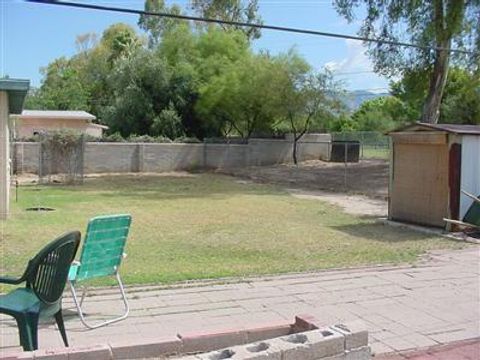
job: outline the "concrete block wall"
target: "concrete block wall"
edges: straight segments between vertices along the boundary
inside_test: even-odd
[[[203,144],[139,144],[139,172],[164,172],[176,170],[187,170],[204,167],[204,153]]]
[[[13,161],[14,171],[18,173],[38,173],[39,163],[40,147],[40,143],[22,142],[17,142],[14,146],[14,154],[12,154]]]
[[[237,167],[245,167],[249,165],[249,145],[227,144],[205,144],[205,168],[221,169],[225,169]]]
[[[338,326],[319,328],[308,331],[288,335],[249,344],[233,346],[222,349],[179,358],[182,360],[217,360],[221,359],[242,360],[265,360],[269,359],[286,360],[371,360],[371,352],[368,343],[368,334],[364,325],[356,323],[342,324]]]
[[[175,336],[138,340],[140,339],[113,339],[107,344],[92,344],[91,346],[36,350],[32,352],[18,352],[4,353],[2,358],[13,360],[27,359],[42,360],[93,359],[97,360],[150,359],[215,360],[225,359],[240,360],[261,360],[265,359],[282,360],[371,360],[370,348],[368,344],[368,334],[364,324],[358,322],[337,325],[329,327],[321,327],[318,320],[309,315],[300,315],[295,318],[295,323],[291,324],[285,321],[267,325],[249,328],[239,327],[226,330],[207,332],[180,333]]]
[[[118,173],[141,172],[165,172],[179,170],[188,170],[202,168],[225,169],[239,167],[268,165],[292,162],[293,142],[288,138],[284,140],[266,139],[251,139],[248,144],[217,144],[203,143],[199,144],[175,143],[97,143],[93,142],[85,144],[84,163],[84,173]],[[308,134],[299,142],[298,151],[298,157],[300,161],[317,159],[328,160],[331,138],[329,134]],[[40,143],[16,142],[14,155],[14,170],[18,173],[38,173]]]
[[[85,147],[84,160],[84,173],[102,173],[111,172],[115,173],[134,172],[139,172],[139,163],[138,158],[139,144],[131,143],[87,143]]]

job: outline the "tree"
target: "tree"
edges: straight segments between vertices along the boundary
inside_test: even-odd
[[[219,75],[215,76],[200,89],[200,96],[196,109],[205,119],[222,131],[225,136],[236,134],[248,141],[254,132],[260,132],[271,131],[274,120],[278,117],[281,100],[278,81],[282,69],[269,57],[265,55],[250,55],[245,58],[232,64],[223,72]]]
[[[153,48],[157,46],[160,42],[165,33],[167,33],[176,27],[180,22],[180,20],[156,16],[146,15],[141,14],[138,23],[139,27],[148,33],[149,42],[148,40],[149,47]],[[175,4],[170,7],[166,5],[164,0],[145,0],[144,10],[148,12],[165,13],[180,15],[181,13],[181,8]]]
[[[355,131],[369,131],[386,132],[402,126],[408,123],[409,121],[407,106],[403,102],[397,98],[392,96],[383,96],[363,102],[359,108],[352,114],[351,118]]]
[[[62,57],[55,60],[46,67],[41,69],[44,79],[40,88],[29,94],[26,103],[26,108],[57,110],[89,110],[88,100],[90,96],[88,87],[81,81],[80,71],[71,60]]]
[[[476,124],[480,124],[480,76],[470,71],[457,67],[452,67],[449,71],[442,101],[439,122],[444,123]],[[404,103],[411,119],[418,118],[420,115],[422,107],[422,99],[428,91],[428,82],[422,81],[428,77],[428,72],[422,69],[415,69],[405,72],[400,80],[390,83],[391,91],[393,95]]]
[[[220,20],[240,22],[260,24],[262,23],[261,17],[258,13],[258,0],[250,0],[246,1],[238,0],[191,0],[191,7],[198,16],[207,18],[211,18]],[[244,32],[248,39],[258,39],[261,35],[260,29],[256,28],[249,28],[238,26],[222,25],[223,30],[231,30],[232,28]]]
[[[374,60],[375,70],[383,74],[392,75],[398,75],[407,69],[420,68],[428,69],[429,88],[424,101],[421,118],[423,122],[438,123],[441,102],[446,83],[450,61],[463,64],[470,63],[471,66],[478,68],[480,61],[480,0],[438,0],[426,1],[408,0],[404,1],[388,0],[334,0],[337,11],[349,21],[354,21],[354,10],[362,5],[366,8],[366,15],[360,30],[360,36],[396,41],[406,41],[429,47],[436,47],[437,50],[407,48],[381,43],[368,43],[369,53]],[[476,56],[462,55],[457,54],[452,57],[449,51],[453,47],[477,52]]]
[[[177,138],[185,135],[182,123],[182,119],[178,114],[172,102],[168,107],[162,110],[153,120],[151,127],[153,134],[159,136],[165,136],[173,140]]]
[[[311,71],[310,67],[303,59],[293,52],[289,52],[286,56],[281,56],[278,60],[283,68],[282,81],[280,87],[281,100],[280,107],[281,114],[279,127],[288,129],[293,135],[293,149],[292,154],[293,162],[297,164],[298,143],[305,134],[310,131],[313,126],[319,127],[323,120],[342,110],[342,104],[337,94],[341,92],[340,83],[333,80],[332,74],[327,70],[323,72],[317,72]]]
[[[226,32],[216,27],[210,27],[200,32],[193,32],[189,27],[179,26],[163,36],[157,55],[165,59],[172,75],[171,80],[172,92],[175,96],[174,103],[177,110],[182,119],[183,124],[188,136],[194,136],[198,138],[221,136],[223,131],[210,119],[203,117],[195,108],[200,95],[200,88],[217,76],[230,69],[231,65],[248,56],[251,52],[248,41],[243,33],[236,31]]]
[[[157,125],[153,126],[155,120],[170,104],[171,97],[169,80],[170,75],[165,62],[146,49],[140,49],[130,57],[118,61],[108,80],[109,87],[113,92],[113,101],[105,107],[101,115],[105,122],[109,125],[112,132],[120,132],[122,136],[127,137],[132,134],[141,135],[150,135],[154,131],[156,135],[165,135]]]

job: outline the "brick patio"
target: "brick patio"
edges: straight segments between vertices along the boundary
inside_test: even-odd
[[[295,314],[310,313],[328,325],[360,319],[366,323],[370,334],[370,342],[373,352],[382,353],[429,347],[472,338],[480,337],[480,248],[475,245],[463,250],[451,252],[440,251],[431,253],[414,267],[378,267],[259,278],[237,283],[225,284],[200,283],[170,288],[155,286],[127,288],[131,306],[131,314],[127,320],[107,327],[91,330],[84,328],[73,310],[71,298],[67,296],[64,301],[67,331],[71,345],[77,346],[123,342],[132,343],[162,337],[171,337],[179,332],[218,331],[225,329],[282,323],[293,320]],[[102,314],[113,314],[121,311],[121,303],[113,289],[96,289],[85,302],[87,313],[95,319]],[[1,317],[0,322],[2,351],[9,352],[18,348],[17,330],[11,318]],[[60,336],[53,324],[43,324],[39,331],[39,348],[62,347]]]

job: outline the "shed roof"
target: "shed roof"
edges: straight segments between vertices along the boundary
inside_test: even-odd
[[[6,91],[8,95],[9,109],[10,114],[20,114],[22,110],[25,97],[29,88],[30,80],[20,79],[4,78],[0,78],[0,91]]]
[[[83,120],[93,121],[97,118],[93,115],[84,111],[70,111],[48,110],[24,110],[18,118],[23,119],[31,118],[46,119],[53,119],[51,118],[60,119]]]
[[[407,131],[427,131],[431,130],[442,131],[450,133],[466,135],[480,135],[480,125],[471,125],[449,124],[441,124],[421,123],[420,122],[395,130],[389,133],[389,134]]]

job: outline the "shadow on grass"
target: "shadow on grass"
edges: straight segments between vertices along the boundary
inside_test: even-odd
[[[354,237],[365,238],[376,241],[386,243],[399,243],[409,241],[420,241],[440,237],[433,234],[428,234],[406,228],[394,227],[380,223],[363,223],[359,224],[354,224],[331,226],[329,227]],[[454,241],[445,238],[441,238],[444,240]]]
[[[120,198],[152,200],[168,200],[192,198],[222,198],[239,195],[259,195],[282,196],[288,193],[278,187],[270,185],[240,183],[232,176],[204,173],[194,177],[156,176],[131,176],[127,175],[102,177],[88,180],[82,185],[74,185],[70,186],[62,184],[39,185],[34,187],[24,187],[22,191],[29,192],[52,192],[56,191],[76,194],[80,193],[101,198]]]

